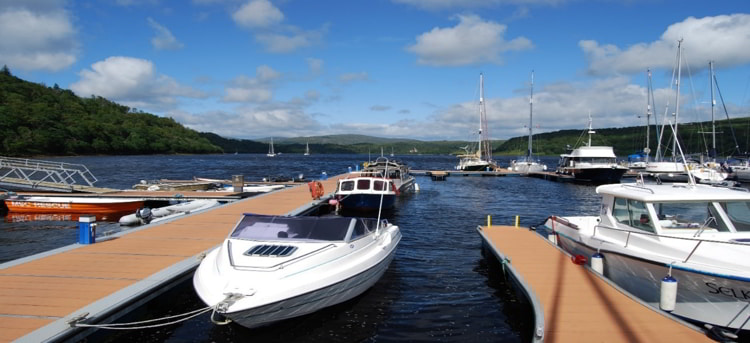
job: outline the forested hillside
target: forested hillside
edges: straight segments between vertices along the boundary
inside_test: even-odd
[[[218,153],[223,150],[199,135],[196,131],[188,129],[171,119],[140,112],[134,112],[129,108],[100,97],[80,98],[71,91],[59,88],[56,84],[51,87],[25,81],[12,75],[6,66],[0,70],[0,155],[11,156],[105,154],[109,155],[130,154]]]

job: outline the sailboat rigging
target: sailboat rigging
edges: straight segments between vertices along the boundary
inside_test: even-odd
[[[537,172],[543,171],[547,169],[546,165],[542,164],[537,161],[534,161],[532,148],[533,146],[532,140],[533,134],[533,92],[534,72],[532,69],[531,76],[529,105],[530,103],[529,112],[529,123],[528,128],[529,132],[528,137],[528,146],[526,156],[523,157],[511,162],[509,169],[512,171],[524,173]]]
[[[304,156],[308,156],[310,155],[309,146],[309,142],[306,142],[306,146],[304,154]]]
[[[492,151],[487,124],[486,111],[484,101],[483,78],[483,74],[480,72],[480,92],[479,101],[480,123],[477,150],[474,154],[470,152],[469,146],[465,147],[464,146],[465,154],[458,155],[459,159],[459,164],[455,167],[457,170],[468,171],[478,171],[482,170],[493,169],[496,167],[492,160],[491,151]]]
[[[269,147],[269,152],[267,154],[268,157],[275,157],[276,155],[275,151],[274,153],[273,139],[271,136]]]

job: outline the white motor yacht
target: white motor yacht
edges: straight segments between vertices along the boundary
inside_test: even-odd
[[[596,191],[602,198],[599,216],[548,217],[544,225],[548,233],[555,238],[558,245],[573,255],[582,255],[590,259],[597,251],[603,258],[603,274],[618,285],[654,307],[660,307],[662,281],[668,274],[677,280],[676,302],[672,314],[691,320],[740,331],[750,329],[750,246],[750,193],[746,189],[722,187],[699,184],[644,184],[642,179],[635,184],[615,184],[599,186]]]
[[[354,298],[373,286],[381,277],[389,266],[401,237],[400,229],[384,220],[340,217],[300,217],[264,216],[245,214],[221,245],[207,254],[194,274],[193,281],[196,292],[205,303],[216,308],[211,320],[219,323],[214,314],[218,313],[240,325],[251,328],[310,313]]]

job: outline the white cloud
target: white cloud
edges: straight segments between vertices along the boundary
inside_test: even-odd
[[[79,74],[80,79],[69,87],[80,96],[85,97],[92,95],[101,96],[128,106],[144,109],[149,109],[158,111],[171,108],[177,104],[177,97],[200,98],[206,97],[204,93],[187,86],[182,85],[173,79],[165,75],[156,73],[156,69],[151,61],[131,57],[119,56],[113,56],[91,65],[91,69],[82,70]]]
[[[372,111],[387,111],[391,109],[391,106],[383,105],[374,105],[370,107],[371,112]]]
[[[303,31],[295,28],[291,28],[289,33],[259,33],[255,35],[255,39],[266,47],[266,51],[274,53],[289,53],[301,48],[319,44],[327,30],[327,25],[318,30]]]
[[[242,75],[234,79],[226,89],[226,94],[221,100],[225,102],[243,102],[258,103],[267,102],[271,100],[273,96],[272,87],[272,82],[282,75],[269,66],[265,65],[261,65],[256,68],[256,77],[252,78]]]
[[[318,75],[322,73],[324,68],[324,61],[320,59],[312,58],[307,58],[306,61],[307,62],[310,73],[314,75]]]
[[[702,69],[707,67],[706,61],[713,60],[718,65],[725,67],[732,67],[750,62],[750,34],[750,14],[734,14],[700,18],[689,17],[681,22],[670,25],[658,40],[648,43],[638,43],[623,50],[612,44],[601,44],[592,40],[580,40],[579,46],[585,54],[589,64],[587,68],[588,74],[603,75],[615,73],[641,73],[648,67],[657,68],[674,68],[677,41],[684,38],[683,47],[686,59],[692,68]]]
[[[265,137],[269,135],[288,136],[318,135],[323,128],[320,123],[304,111],[303,107],[290,103],[274,103],[255,107],[241,107],[232,112],[211,112],[196,114],[181,112],[169,113],[172,118],[195,130],[215,133],[225,137],[250,138]]]
[[[346,73],[339,75],[339,81],[343,83],[348,83],[356,81],[367,81],[369,80],[369,76],[367,72],[359,72],[357,73]]]
[[[531,41],[524,37],[518,37],[506,42],[504,37],[507,27],[492,21],[486,21],[475,15],[457,15],[459,22],[455,27],[447,28],[435,28],[416,37],[416,43],[405,49],[418,55],[418,63],[437,66],[453,66],[487,62],[492,63],[502,63],[502,53],[510,51],[518,51],[530,49],[534,46]]]
[[[36,1],[24,2],[19,0],[17,5],[13,1],[0,5],[0,60],[12,69],[17,68],[25,70],[42,70],[57,71],[67,68],[77,60],[78,48],[79,44],[76,40],[76,32],[69,14],[62,6],[62,2],[54,1],[44,2]]]
[[[243,5],[235,12],[232,15],[233,20],[239,25],[250,28],[259,28],[268,27],[280,23],[284,18],[283,13],[276,7],[267,0],[252,0]]]
[[[153,19],[149,17],[147,20],[150,26],[156,31],[156,35],[151,40],[152,46],[158,50],[176,50],[181,49],[184,45],[183,43],[179,42],[169,29],[160,24]]]

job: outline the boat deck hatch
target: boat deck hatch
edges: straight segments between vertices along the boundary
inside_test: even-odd
[[[291,255],[297,248],[293,246],[285,245],[277,245],[265,244],[263,245],[257,245],[248,250],[244,255],[251,256],[283,257]]]

